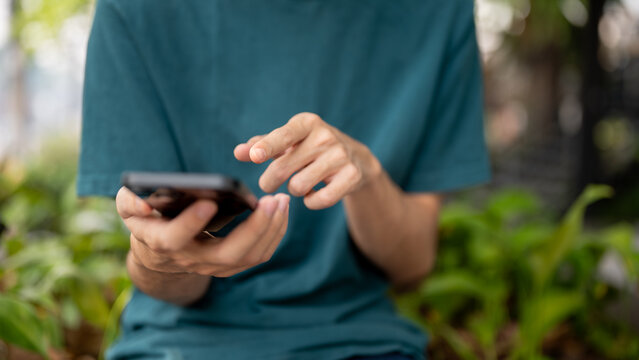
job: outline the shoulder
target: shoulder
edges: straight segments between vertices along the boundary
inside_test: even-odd
[[[441,39],[453,40],[459,33],[463,33],[474,27],[474,14],[475,4],[474,0],[399,0],[389,4],[382,1],[379,5],[395,9],[396,20],[401,20],[402,26],[412,28],[427,33],[433,33]]]
[[[132,15],[139,13],[143,13],[156,12],[167,7],[167,5],[175,4],[175,1],[169,0],[162,1],[140,0],[97,0],[97,9],[107,9],[110,11],[116,11],[121,14]]]
[[[469,44],[475,42],[475,0],[429,0],[427,1],[418,1],[421,6],[420,11],[422,12],[421,16],[431,19],[426,25],[425,31],[436,32],[439,39],[444,42],[445,46],[449,52],[454,51],[464,44]]]
[[[474,0],[411,0],[404,2],[404,8],[408,9],[412,12],[420,16],[437,15],[442,20],[446,20],[463,19],[468,20],[473,18],[475,4]]]
[[[116,18],[137,30],[146,27],[154,25],[163,21],[167,21],[180,5],[180,1],[170,0],[155,1],[151,0],[97,0],[96,9],[96,20],[102,18]]]

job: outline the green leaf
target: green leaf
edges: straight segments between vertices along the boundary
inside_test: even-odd
[[[491,198],[486,208],[486,213],[497,220],[500,223],[521,215],[538,213],[541,207],[540,201],[531,193],[528,191],[516,189],[506,189]]]
[[[62,348],[63,342],[63,336],[61,327],[59,322],[53,315],[49,315],[42,319],[42,326],[48,340],[49,345],[57,349]]]
[[[69,298],[65,298],[61,300],[60,317],[65,327],[72,329],[76,329],[80,326],[81,322],[81,315],[78,309],[73,301]]]
[[[106,350],[115,340],[119,332],[119,323],[120,317],[125,307],[128,303],[131,297],[133,290],[133,286],[129,286],[118,295],[110,311],[101,346],[100,359],[104,359],[104,354]]]
[[[34,351],[47,358],[47,335],[45,330],[42,325],[42,319],[38,316],[34,307],[27,303],[21,302],[5,295],[0,294],[0,338],[7,342],[24,349]]]
[[[520,324],[520,338],[519,343],[514,353],[529,356],[537,354],[544,336],[552,330],[552,329],[578,310],[584,305],[584,297],[582,293],[575,291],[568,292],[564,291],[555,291],[555,292],[543,294],[535,298],[528,299],[522,304]]]
[[[75,304],[85,320],[91,324],[101,329],[105,328],[108,322],[109,316],[109,307],[99,286],[95,282],[80,278],[76,278],[69,282],[69,292]]]
[[[456,296],[464,296],[482,298],[486,290],[482,283],[483,281],[472,274],[463,270],[458,270],[438,274],[434,274],[428,278],[420,288],[420,293],[425,297]]]
[[[484,354],[483,358],[490,359],[496,359],[497,357],[496,342],[498,333],[502,322],[497,319],[494,314],[487,311],[483,311],[476,314],[470,318],[467,324],[467,328],[471,331],[479,343],[482,349]]]
[[[539,291],[546,283],[551,276],[556,270],[558,265],[568,251],[575,246],[578,236],[582,229],[583,216],[586,208],[589,204],[601,199],[611,197],[613,193],[612,187],[604,185],[590,185],[584,191],[570,209],[555,232],[548,238],[533,252],[529,258],[529,262],[533,276],[535,286],[535,290]]]
[[[433,328],[433,332],[437,335],[441,337],[450,345],[453,350],[461,359],[466,360],[476,360],[480,358],[475,355],[470,344],[469,344],[460,336],[456,330],[448,325],[444,324],[439,324]]]

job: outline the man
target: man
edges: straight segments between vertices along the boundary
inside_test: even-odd
[[[109,351],[108,358],[225,359],[267,359],[422,358],[426,340],[419,330],[396,314],[386,294],[389,286],[408,287],[420,281],[432,267],[435,258],[437,221],[441,192],[486,181],[490,173],[483,139],[481,79],[470,0],[441,1],[227,0],[136,0],[99,0],[89,44],[85,85],[83,137],[78,180],[79,195],[115,195],[118,212],[131,232],[131,248],[126,265],[137,289],[122,318],[122,339]],[[257,192],[265,192],[255,212],[220,240],[202,239],[201,230],[218,209],[214,202],[198,201],[171,221],[156,217],[149,206],[124,187],[118,190],[122,171],[218,172],[239,178]]]

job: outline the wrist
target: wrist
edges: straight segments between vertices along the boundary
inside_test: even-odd
[[[133,250],[130,250],[127,257],[127,262],[129,266],[129,272],[141,273],[148,274],[156,274],[166,276],[179,277],[192,276],[194,275],[199,276],[199,275],[184,271],[164,271],[154,268],[147,266],[138,256]]]
[[[166,273],[153,270],[148,268],[138,259],[133,251],[129,251],[127,258],[127,269],[132,282],[136,288],[151,297],[180,306],[186,306],[192,304],[204,295],[211,281],[211,277],[202,275],[187,273]]]
[[[383,168],[379,160],[373,154],[368,148],[365,148],[365,154],[364,159],[365,159],[362,163],[362,180],[360,186],[353,192],[355,193],[366,192],[370,189],[375,187],[379,184],[383,182],[385,173]]]

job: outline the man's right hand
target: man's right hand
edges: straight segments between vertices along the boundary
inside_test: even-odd
[[[174,219],[163,218],[144,201],[124,186],[119,191],[116,198],[117,211],[131,232],[130,242],[132,259],[136,264],[154,272],[180,274],[195,274],[219,277],[228,277],[265,262],[270,259],[286,232],[288,223],[289,196],[284,194],[268,195],[261,198],[255,211],[225,238],[215,238],[201,231],[217,211],[217,204],[208,200],[199,200],[184,210]]]

